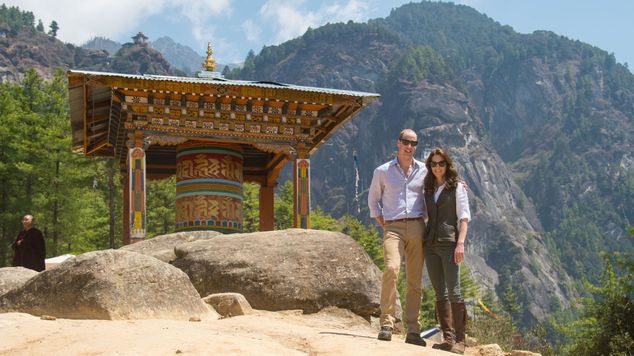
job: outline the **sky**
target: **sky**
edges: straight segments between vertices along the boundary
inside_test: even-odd
[[[51,21],[56,20],[59,26],[58,39],[79,46],[97,35],[123,43],[131,41],[131,37],[141,30],[151,41],[167,35],[177,42],[190,47],[204,56],[208,40],[212,42],[215,60],[222,64],[242,62],[250,49],[257,54],[263,46],[279,44],[302,35],[308,27],[316,28],[327,23],[354,21],[365,22],[369,19],[388,16],[391,9],[412,1],[394,0],[107,0],[2,0],[8,6],[18,6],[22,10],[33,11],[36,20],[41,18],[47,29]],[[630,71],[634,69],[634,47],[631,42],[634,35],[634,0],[457,0],[453,3],[468,5],[485,14],[501,24],[511,26],[519,33],[530,33],[536,30],[548,30],[575,40],[579,40],[613,53],[619,63],[629,62]]]

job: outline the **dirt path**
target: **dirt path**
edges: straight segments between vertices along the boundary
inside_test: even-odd
[[[395,336],[391,342],[376,341],[376,331],[361,318],[347,311],[337,309],[310,315],[303,315],[298,312],[272,312],[258,311],[254,314],[218,320],[203,320],[199,322],[168,320],[145,320],[121,321],[56,319],[52,321],[21,313],[10,313],[0,314],[0,355],[207,355],[272,355],[276,356],[297,355],[437,355],[448,354],[427,348],[405,344],[400,336]]]

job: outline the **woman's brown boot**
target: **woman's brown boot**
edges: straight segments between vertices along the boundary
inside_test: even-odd
[[[465,338],[466,316],[466,308],[464,302],[459,302],[455,303],[451,303],[451,307],[453,319],[453,324],[455,331],[455,343],[451,350],[451,352],[459,354],[464,354],[465,348]]]
[[[436,301],[436,315],[440,325],[441,330],[443,335],[443,342],[439,344],[435,344],[432,348],[446,351],[450,351],[452,349],[453,345],[452,320],[451,305],[447,299],[443,301]]]

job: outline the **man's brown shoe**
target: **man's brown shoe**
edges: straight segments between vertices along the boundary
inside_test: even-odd
[[[380,331],[378,335],[378,340],[387,341],[391,341],[392,333],[392,328],[388,326],[382,326]]]
[[[405,342],[411,344],[422,346],[426,346],[426,343],[423,338],[421,338],[419,333],[408,333],[406,337]]]

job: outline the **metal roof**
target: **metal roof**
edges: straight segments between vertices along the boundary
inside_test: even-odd
[[[74,70],[70,70],[69,73],[87,75],[121,77],[131,79],[144,80],[167,81],[183,83],[219,84],[231,86],[242,86],[277,89],[288,89],[301,91],[358,97],[379,97],[380,95],[376,93],[344,90],[296,85],[291,84],[279,83],[271,81],[250,81],[227,79],[218,77],[210,78],[184,77],[153,75],[146,74],[142,75],[125,74],[119,73],[90,71]]]

